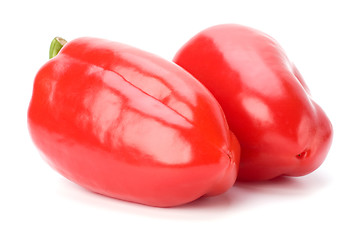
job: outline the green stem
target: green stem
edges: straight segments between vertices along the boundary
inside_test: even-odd
[[[50,59],[54,57],[58,54],[61,49],[67,42],[66,40],[60,37],[55,37],[52,41],[50,46],[49,57]]]

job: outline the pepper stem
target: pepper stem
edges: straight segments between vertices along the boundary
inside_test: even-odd
[[[50,59],[54,57],[58,54],[61,49],[67,42],[66,40],[60,37],[55,37],[52,41],[50,47],[49,55],[49,59]]]

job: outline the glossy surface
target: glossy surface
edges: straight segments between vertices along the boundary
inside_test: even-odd
[[[28,124],[32,139],[48,163],[55,169],[68,179],[92,191],[112,197],[153,206],[167,207],[183,204],[194,200],[204,195],[218,195],[232,186],[236,179],[239,161],[240,147],[235,137],[229,130],[223,113],[218,103],[209,91],[184,70],[176,65],[153,55],[126,45],[99,39],[87,38],[80,38],[67,43],[57,56],[45,64],[38,73],[35,79],[33,94],[28,112]]]
[[[330,147],[332,139],[332,126],[322,109],[315,103],[310,94],[309,90],[297,69],[288,59],[278,43],[266,34],[250,28],[238,25],[219,25],[205,30],[196,35],[182,47],[174,58],[174,62],[186,69],[209,89],[218,100],[224,111],[231,130],[235,133],[242,149],[239,174],[239,180],[267,180],[281,175],[298,176],[307,174],[319,167],[324,160]]]

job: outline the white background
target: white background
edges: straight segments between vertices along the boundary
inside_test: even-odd
[[[327,239],[360,239],[360,199],[359,195],[360,173],[360,126],[360,87],[360,8],[355,1],[225,1],[154,1],[109,1],[105,0],[69,1],[15,1],[0,2],[0,115],[0,157],[0,239],[201,239]],[[202,29],[221,23],[238,23],[262,30],[277,39],[300,70],[312,92],[313,97],[324,109],[333,123],[335,135],[331,150],[324,164],[315,172],[305,177],[277,180],[259,183],[238,183],[225,194],[211,198],[204,198],[182,207],[161,209],[110,199],[87,191],[70,182],[54,171],[41,159],[28,134],[26,114],[32,91],[33,79],[38,69],[47,61],[49,44],[53,37],[61,36],[69,40],[83,36],[99,37],[121,42],[155,53],[169,60],[188,39]]]

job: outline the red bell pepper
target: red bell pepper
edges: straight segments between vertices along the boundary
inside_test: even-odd
[[[313,99],[302,77],[293,63],[289,61],[283,50],[273,38],[259,31],[240,25],[225,24],[209,28],[197,34],[182,47],[175,56],[174,61],[188,71],[207,87],[214,95],[224,110],[230,128],[238,138],[242,149],[238,180],[267,180],[281,175],[298,176],[307,174],[318,168],[324,160],[330,147],[332,139],[332,126],[324,112]]]
[[[174,206],[190,202],[204,195],[210,196],[222,193],[231,187],[236,180],[238,170],[240,147],[235,137],[229,130],[222,110],[218,103],[208,90],[188,73],[176,65],[151,54],[123,44],[92,38],[80,38],[65,44],[58,55],[46,63],[38,72],[35,79],[32,97],[28,111],[28,126],[32,139],[46,161],[56,170],[70,180],[90,190],[107,196],[148,205],[162,207]]]

